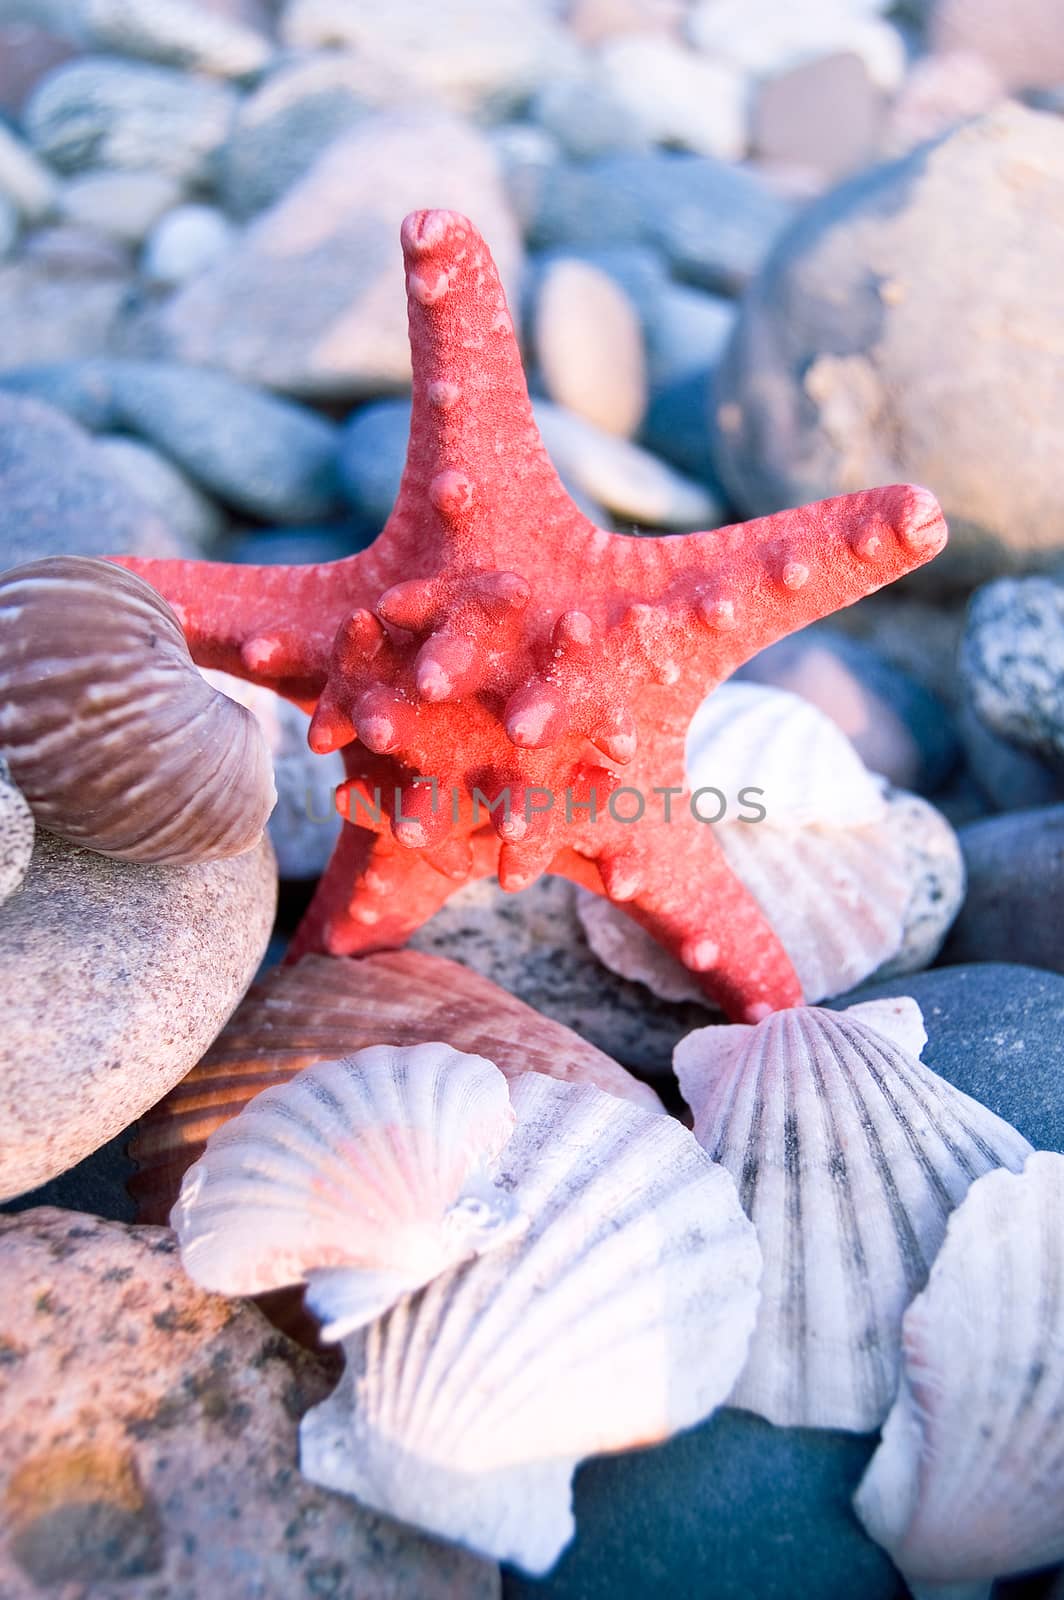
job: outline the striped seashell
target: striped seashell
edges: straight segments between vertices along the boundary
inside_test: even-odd
[[[351,960],[306,955],[297,965],[274,970],[252,988],[202,1061],[141,1121],[130,1150],[140,1170],[130,1183],[141,1221],[165,1222],[187,1168],[203,1151],[210,1133],[239,1112],[260,1091],[283,1083],[314,1062],[338,1059],[373,1044],[411,1045],[445,1037],[456,1049],[488,1057],[508,1078],[532,1070],[570,1081],[585,1081],[659,1114],[663,1107],[652,1089],[631,1076],[612,1058],[479,975],[446,959],[408,949]]]
[[[872,1538],[885,1546],[918,1600],[947,1595],[953,1600],[983,1600],[995,1579],[1064,1561],[1064,1155],[1042,1152],[1032,1155],[1020,1176],[999,1170],[978,1180],[953,1216],[926,1288],[909,1307],[903,1322],[903,1366],[898,1395],[855,1500],[856,1511]]]
[[[756,1311],[759,1256],[753,1230],[741,1213],[731,1177],[712,1164],[677,1120],[653,1115],[595,1089],[528,1073],[510,1084],[518,1125],[499,1162],[498,1178],[530,1221],[523,1236],[439,1278],[344,1344],[346,1371],[336,1392],[306,1415],[301,1426],[301,1469],[314,1482],[352,1494],[370,1506],[535,1573],[547,1571],[572,1536],[571,1477],[576,1464],[588,1455],[653,1443],[706,1417],[724,1400],[742,1365]]]
[[[33,815],[25,799],[15,784],[4,757],[0,754],[0,904],[21,885],[29,865],[33,849],[35,830]]]
[[[345,1336],[442,1271],[508,1239],[518,1219],[512,1197],[489,1180],[488,1169],[512,1134],[514,1119],[505,1078],[492,1063],[438,1042],[407,1047],[375,1046],[338,1061],[318,1064],[254,1098],[237,1116],[213,1133],[203,1156],[188,1170],[171,1217],[186,1271],[202,1288],[232,1296],[249,1296],[306,1282],[308,1304],[323,1323],[322,1337],[330,1342]]]
[[[755,1026],[734,1025],[700,1029],[679,1043],[673,1060],[699,1143],[736,1178],[743,1207],[756,1225],[764,1259],[761,1307],[748,1363],[730,1401],[780,1424],[866,1431],[878,1427],[892,1402],[899,1376],[901,1316],[924,1282],[946,1231],[948,1216],[977,1178],[998,1165],[1020,1170],[1031,1146],[1015,1129],[931,1071],[914,1053],[924,1036],[915,1001],[832,1012],[807,1006],[777,1013]]]
[[[809,702],[786,691],[734,680],[721,686],[703,701],[688,727],[685,752],[686,782],[692,792],[704,786],[719,789],[728,801],[727,817],[734,818],[741,812],[741,791],[752,787],[766,811],[766,826],[789,829],[819,826],[835,828],[863,827],[882,820],[886,812],[883,782],[867,770],[853,745],[830,718]]]
[[[192,663],[177,617],[162,597],[144,581],[107,561],[78,557],[52,557],[13,569],[0,577],[0,747],[40,826],[80,846],[114,858],[161,864],[203,862],[242,854],[257,844],[275,800],[270,754],[253,715],[208,685]]]

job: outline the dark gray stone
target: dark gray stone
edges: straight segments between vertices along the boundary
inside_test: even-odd
[[[877,1438],[823,1430],[777,1428],[748,1413],[725,1409],[706,1423],[658,1447],[595,1459],[579,1468],[575,1480],[576,1537],[552,1573],[539,1581],[504,1569],[503,1600],[673,1600],[679,1594],[725,1600],[900,1600],[908,1591],[887,1555],[863,1533],[849,1502],[875,1447]]]
[[[963,702],[958,710],[957,724],[970,774],[979,792],[989,803],[989,809],[1003,811],[1032,809],[1064,802],[1064,774],[1052,770],[1036,756],[1015,746],[992,732],[979,718],[969,703]]]
[[[1045,578],[997,581],[982,588],[971,601],[961,655],[961,671],[974,712],[993,733],[1064,769],[1064,584]]]
[[[186,366],[120,362],[112,367],[112,391],[116,416],[127,429],[147,439],[176,462],[195,481],[234,507],[270,521],[302,522],[330,514],[339,502],[336,468],[337,427],[301,405],[261,391],[221,374]]]
[[[665,151],[611,155],[581,166],[562,167],[542,192],[540,209],[530,230],[541,247],[648,243],[663,251],[677,276],[712,290],[734,293],[745,285],[761,265],[790,215],[790,206],[751,172],[703,156]]]
[[[405,463],[411,416],[410,402],[405,398],[372,403],[357,410],[345,425],[341,436],[338,459],[340,483],[352,506],[367,523],[379,530],[389,515],[397,495]]]
[[[72,554],[97,557],[122,552],[147,557],[177,557],[195,554],[130,488],[89,436],[56,410],[21,396],[0,393],[0,570],[49,555]]]
[[[640,440],[646,448],[680,470],[711,487],[722,502],[724,497],[717,478],[706,427],[711,375],[707,370],[684,377],[660,390],[652,397],[640,431]]]
[[[120,1222],[137,1221],[136,1207],[126,1188],[127,1182],[137,1168],[126,1152],[135,1129],[129,1128],[91,1154],[71,1169],[32,1191],[0,1205],[0,1214],[18,1212],[45,1205],[85,1213]]]
[[[223,540],[218,551],[218,560],[257,565],[299,565],[340,560],[366,547],[378,530],[371,531],[362,524],[353,522],[319,525],[280,527],[240,531]]]
[[[976,822],[959,831],[968,879],[967,897],[944,950],[944,959],[952,963],[1014,961],[1064,972],[1064,928],[1060,912],[1064,901],[1064,804],[1030,811],[1018,811]]]
[[[922,1058],[936,1072],[1013,1125],[1037,1148],[1064,1152],[1064,979],[1058,974],[1018,964],[991,962],[982,965],[948,966],[863,987],[831,1003],[838,1010],[860,1001],[906,995],[914,997],[921,1007],[929,1039]]]

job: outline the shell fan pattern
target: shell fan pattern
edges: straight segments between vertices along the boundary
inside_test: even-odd
[[[1064,1155],[1042,1152],[1032,1155],[1021,1175],[998,1171],[980,1178],[953,1216],[928,1284],[904,1315],[902,1381],[877,1451],[855,1496],[856,1509],[869,1534],[885,1546],[918,1600],[948,1595],[955,1600],[986,1600],[994,1579],[1064,1561]]]
[[[701,1145],[735,1177],[743,1207],[757,1228],[764,1259],[761,1305],[749,1360],[730,1401],[778,1424],[869,1431],[882,1423],[898,1387],[902,1314],[924,1283],[946,1232],[948,1218],[975,1180],[995,1167],[1020,1171],[1032,1147],[1015,1129],[941,1078],[917,1059],[926,1037],[916,1002],[907,999],[856,1005],[841,1013],[809,1007],[776,1013],[754,1028],[737,1025],[699,1029],[676,1046],[675,1067]]]
[[[301,1426],[301,1469],[313,1481],[354,1495],[369,1506],[536,1574],[548,1571],[572,1535],[571,1478],[577,1462],[590,1455],[650,1444],[703,1420],[725,1399],[743,1365],[756,1310],[760,1258],[753,1230],[740,1210],[732,1180],[674,1119],[654,1116],[592,1088],[526,1073],[510,1085],[517,1126],[499,1161],[497,1177],[530,1225],[507,1244],[446,1273],[344,1343],[346,1369],[336,1392],[306,1415]]]
[[[434,1042],[407,1048],[373,1046],[343,1060],[310,1067],[282,1087],[259,1094],[240,1114],[213,1134],[202,1157],[188,1171],[172,1216],[185,1268],[201,1287],[229,1295],[254,1295],[305,1281],[308,1304],[323,1323],[322,1338],[335,1341],[385,1311],[397,1298],[469,1256],[499,1244],[520,1222],[510,1196],[491,1182],[487,1170],[512,1133],[514,1120],[504,1076],[489,1062]]]

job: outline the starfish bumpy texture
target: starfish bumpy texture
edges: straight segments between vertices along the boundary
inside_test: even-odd
[[[319,753],[342,749],[348,780],[336,797],[347,823],[292,948],[349,956],[399,946],[465,881],[497,872],[503,890],[519,890],[550,870],[610,897],[685,963],[733,1019],[750,1021],[803,999],[792,965],[757,904],[728,867],[707,823],[693,813],[683,776],[688,721],[707,692],[772,641],[870,593],[933,557],[946,541],[945,525],[934,497],[919,487],[897,486],[841,497],[736,526],[669,538],[622,535],[599,528],[574,506],[547,456],[533,419],[514,329],[490,252],[470,222],[453,212],[431,211],[410,215],[403,227],[413,365],[413,409],[408,457],[397,504],[371,547],[340,562],[299,567],[122,559],[174,604],[196,661],[265,685],[313,712],[309,743]]]

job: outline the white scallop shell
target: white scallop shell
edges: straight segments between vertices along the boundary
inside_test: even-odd
[[[686,779],[692,792],[703,786],[721,789],[728,802],[727,819],[735,820],[743,813],[739,793],[749,787],[761,792],[757,799],[768,815],[756,828],[800,828],[809,826],[858,827],[882,820],[886,813],[882,781],[866,769],[856,749],[832,720],[811,703],[786,691],[743,682],[729,682],[715,689],[702,703],[688,727],[685,751]]]
[[[850,831],[813,828],[783,830],[738,822],[714,827],[714,833],[734,871],[759,903],[795,967],[803,992],[811,1003],[848,991],[897,953],[904,936],[904,915],[913,892],[903,848],[888,823]],[[708,1006],[711,1002],[687,969],[626,914],[602,897],[579,891],[576,908],[592,951],[607,968],[630,980],[643,982],[659,997],[674,1001],[696,1000]]]
[[[1032,1148],[1016,1130],[923,1065],[911,1050],[924,1036],[918,1009],[912,1000],[832,1012],[806,1006],[774,1014],[756,1026],[732,1025],[699,1029],[678,1044],[674,1060],[682,1091],[693,1112],[695,1137],[736,1179],[744,1208],[756,1225],[764,1259],[761,1306],[749,1360],[730,1401],[778,1424],[869,1430],[879,1425],[893,1400],[899,1375],[901,1316],[923,1284],[946,1231],[948,1215],[979,1176],[998,1165],[1019,1170]]]
[[[988,1596],[992,1579],[1064,1561],[1064,1155],[1041,1152],[1032,1156],[1021,1176],[998,1171],[979,1179],[952,1218],[926,1290],[912,1303],[903,1321],[903,1377],[879,1447],[854,1498],[857,1512],[871,1536],[885,1546],[916,1595]]]
[[[323,1338],[335,1340],[378,1315],[398,1298],[468,1256],[503,1243],[519,1220],[509,1194],[493,1185],[487,1170],[510,1136],[515,1122],[505,1078],[491,1062],[434,1042],[411,1047],[371,1046],[342,1061],[322,1062],[254,1098],[238,1115],[211,1134],[205,1153],[186,1173],[172,1216],[185,1268],[201,1287],[231,1295],[248,1295],[307,1281],[307,1302],[324,1323]]]
[[[518,1126],[499,1163],[499,1180],[531,1222],[523,1237],[441,1277],[344,1345],[347,1369],[335,1394],[307,1414],[301,1428],[301,1470],[315,1482],[353,1494],[366,1504],[533,1572],[547,1571],[572,1535],[571,1476],[577,1462],[589,1455],[653,1442],[703,1419],[725,1399],[743,1363],[756,1310],[759,1251],[728,1174],[714,1166],[678,1122],[649,1113],[595,1090],[528,1073],[510,1084]]]

